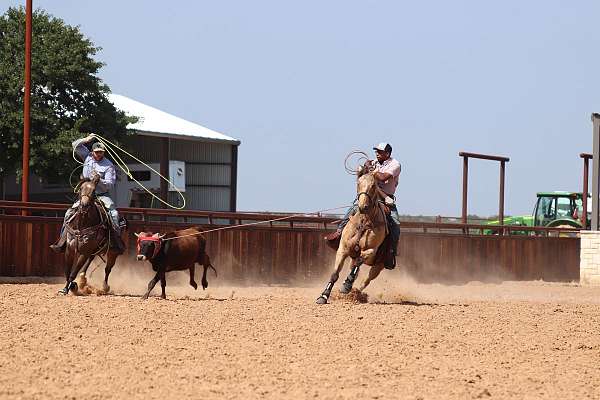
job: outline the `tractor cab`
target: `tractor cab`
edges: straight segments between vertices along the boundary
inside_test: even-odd
[[[533,226],[544,226],[553,227],[562,226],[581,227],[581,216],[583,212],[583,208],[582,193],[569,192],[563,191],[557,191],[553,192],[543,192],[537,193],[537,200],[533,214]]]

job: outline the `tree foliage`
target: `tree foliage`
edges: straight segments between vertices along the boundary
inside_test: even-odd
[[[116,141],[127,135],[126,125],[135,120],[117,109],[106,99],[110,89],[97,75],[103,63],[93,59],[100,49],[81,33],[79,27],[69,26],[63,20],[54,17],[41,10],[35,10],[32,16],[32,67],[30,170],[39,176],[53,180],[67,177],[76,165],[71,156],[71,141],[87,133],[94,132]],[[8,8],[0,18],[0,175],[21,170],[22,153],[24,83],[25,15],[24,8]]]

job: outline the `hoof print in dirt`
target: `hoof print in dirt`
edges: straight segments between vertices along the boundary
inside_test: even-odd
[[[368,296],[366,293],[362,292],[357,289],[353,288],[350,292],[346,294],[341,291],[333,294],[332,298],[336,300],[340,300],[353,303],[368,303]]]

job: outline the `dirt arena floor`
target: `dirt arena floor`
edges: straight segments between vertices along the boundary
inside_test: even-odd
[[[154,296],[145,302],[140,299],[150,275],[135,275],[116,270],[112,279],[112,295],[58,296],[61,284],[33,281],[25,285],[6,278],[0,286],[0,399],[167,399],[184,398],[207,399],[383,399],[556,398],[565,399],[600,398],[600,289],[542,282],[487,284],[473,282],[463,286],[419,285],[393,271],[385,275],[368,290],[368,303],[355,302],[356,297],[335,297],[328,306],[313,304],[323,284],[310,288],[218,286],[219,280],[209,276],[214,286],[202,293],[186,285],[186,275],[168,276],[167,301]]]

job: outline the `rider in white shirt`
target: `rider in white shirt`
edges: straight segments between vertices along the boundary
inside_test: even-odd
[[[392,254],[386,258],[385,267],[392,270],[395,266],[395,257],[400,234],[399,217],[395,203],[395,192],[399,182],[399,178],[401,171],[401,165],[397,160],[391,157],[392,151],[392,146],[388,143],[383,142],[373,147],[376,154],[377,162],[373,165],[375,169],[375,178],[377,179],[379,188],[387,195],[386,204],[390,210],[390,214],[388,218],[392,243]],[[325,237],[332,244],[338,241],[344,228],[352,215],[354,215],[357,209],[357,205],[355,203],[346,213],[339,225],[337,230],[329,235]]]
[[[83,178],[91,178],[95,175],[99,175],[100,179],[96,187],[95,193],[97,198],[103,203],[111,218],[113,237],[116,249],[120,252],[124,252],[124,244],[120,236],[119,218],[117,209],[114,203],[110,197],[110,190],[115,186],[116,180],[116,172],[114,164],[111,161],[104,157],[105,147],[101,142],[94,143],[91,152],[86,145],[94,139],[95,135],[90,135],[84,138],[73,141],[72,146],[75,152],[80,158],[84,162],[82,174]],[[79,202],[77,201],[73,206],[66,211],[60,238],[58,242],[50,246],[52,250],[59,253],[65,251],[66,237],[64,226],[76,212]]]

